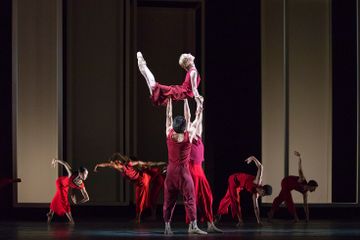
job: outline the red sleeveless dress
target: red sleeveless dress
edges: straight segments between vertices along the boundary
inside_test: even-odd
[[[56,181],[56,192],[54,197],[50,205],[50,209],[54,211],[57,215],[63,216],[65,213],[69,213],[70,211],[70,204],[68,198],[68,192],[69,188],[77,189],[81,190],[85,187],[83,181],[80,186],[76,185],[73,180],[77,177],[73,175],[69,177],[65,176],[63,176],[59,177]]]
[[[184,82],[180,85],[172,85],[170,86],[164,85],[157,83],[153,89],[151,99],[154,105],[159,105],[157,106],[166,105],[169,97],[171,99],[176,101],[183,100],[187,98],[192,98],[194,97],[192,89],[190,73],[193,71],[197,71],[194,67],[187,72]],[[200,83],[201,79],[199,73],[197,76],[197,88]]]
[[[204,146],[201,138],[193,140],[191,151],[189,168],[194,184],[197,209],[200,221],[213,222],[213,210],[212,212],[213,197],[210,185],[208,181],[201,165],[204,160]],[[186,222],[188,223],[191,221],[187,215],[186,218]]]

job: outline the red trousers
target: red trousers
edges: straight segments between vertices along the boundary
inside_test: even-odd
[[[151,176],[146,173],[142,173],[142,177],[141,175],[136,181],[135,189],[136,197],[136,214],[141,214],[146,206],[148,199],[149,194],[150,182]]]
[[[294,203],[292,198],[291,191],[292,190],[289,190],[285,181],[282,181],[281,184],[282,188],[279,194],[274,200],[272,206],[272,211],[277,211],[279,207],[282,202],[286,202],[285,203],[289,211],[292,215],[295,215],[296,212]]]
[[[239,195],[240,187],[235,183],[237,182],[233,179],[237,176],[235,175],[231,175],[228,180],[228,187],[227,191],[225,195],[222,199],[219,206],[217,213],[219,215],[223,215],[228,213],[228,209],[230,205],[233,218],[237,216],[241,217],[240,195],[240,193]]]
[[[195,193],[196,204],[200,218],[198,218],[202,221],[214,222],[213,221],[213,213],[212,209],[213,199],[212,191],[202,167],[201,164],[195,164],[191,163],[189,166],[189,169],[194,183]],[[186,215],[186,222],[187,224],[191,221],[188,215]]]
[[[186,214],[191,221],[196,220],[196,211],[195,196],[194,185],[188,166],[181,164],[177,165],[173,164],[169,164],[167,168],[167,174],[165,179],[164,188],[164,194],[163,217],[166,222],[170,222],[172,218],[173,213],[176,203],[179,192],[183,195]]]

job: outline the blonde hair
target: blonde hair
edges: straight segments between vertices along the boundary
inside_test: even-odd
[[[193,56],[189,53],[185,54],[186,53],[182,54],[181,55],[179,59],[179,65],[182,66],[182,67],[187,69],[190,64],[194,62],[195,57]]]

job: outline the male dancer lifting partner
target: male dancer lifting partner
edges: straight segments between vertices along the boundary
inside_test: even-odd
[[[160,84],[154,80],[156,79],[147,66],[146,61],[145,61],[141,52],[137,53],[138,62],[138,66],[140,71],[144,77],[147,83],[150,93],[151,99],[154,105],[166,105],[169,98],[176,101],[181,100],[188,98],[199,97],[199,94],[197,88],[201,80],[198,72],[195,66],[194,59],[196,58],[190,54],[182,54],[179,60],[179,64],[187,73],[185,79],[181,85],[173,85],[169,86]]]
[[[217,228],[214,223],[212,206],[213,202],[213,197],[210,185],[207,179],[202,167],[202,163],[204,160],[204,146],[202,140],[202,134],[203,128],[202,123],[203,115],[202,111],[199,116],[199,119],[198,123],[194,122],[193,124],[198,124],[198,127],[194,126],[191,127],[196,128],[196,133],[192,143],[189,166],[190,173],[192,177],[194,183],[196,204],[199,217],[201,221],[206,221],[208,226],[207,232],[224,232]],[[191,124],[191,115],[189,105],[187,99],[184,104],[184,113],[185,119],[188,124]],[[190,223],[190,219],[188,215],[186,215],[186,223],[189,224]]]
[[[164,185],[164,196],[163,215],[165,223],[165,230],[164,234],[169,235],[173,234],[170,224],[178,195],[180,192],[183,196],[186,214],[190,220],[188,231],[191,234],[208,234],[198,228],[196,218],[196,207],[194,185],[189,169],[190,156],[192,143],[199,125],[199,120],[202,109],[202,98],[195,98],[197,104],[196,117],[192,125],[188,124],[183,116],[176,116],[173,120],[172,115],[172,101],[169,97],[166,110],[166,130],[168,154],[168,162],[167,173]],[[185,100],[185,105],[187,100]]]
[[[238,221],[237,226],[242,226],[243,222],[240,203],[240,192],[244,189],[251,193],[252,193],[252,197],[254,210],[258,225],[261,224],[260,216],[260,212],[258,202],[258,198],[264,196],[271,195],[272,191],[272,187],[269,185],[261,185],[262,179],[263,167],[259,160],[252,156],[245,160],[247,164],[254,162],[257,167],[257,172],[256,177],[252,175],[245,173],[236,173],[231,175],[228,179],[228,188],[226,193],[220,203],[217,214],[217,219],[220,221],[221,215],[229,213],[227,212],[230,205],[233,218],[237,217]]]
[[[121,172],[124,177],[131,181],[135,183],[135,189],[136,197],[135,195],[136,207],[136,222],[140,223],[141,219],[141,215],[143,211],[146,207],[150,207],[153,211],[152,210],[152,214],[156,214],[156,206],[149,206],[148,204],[152,203],[156,203],[155,201],[151,202],[149,200],[149,193],[151,177],[145,170],[154,167],[161,167],[167,164],[163,162],[145,162],[137,160],[132,160],[126,156],[122,155],[119,153],[115,153],[110,157],[109,162],[96,164],[94,171],[95,173],[99,167],[109,167]],[[152,199],[157,199],[157,196],[153,196]],[[159,191],[156,192],[158,195]]]
[[[50,205],[50,210],[47,216],[47,222],[50,223],[55,212],[58,216],[66,215],[68,219],[70,224],[74,224],[74,221],[72,217],[70,206],[68,198],[68,194],[69,188],[73,189],[77,189],[81,191],[83,199],[78,202],[74,194],[70,194],[72,200],[74,204],[80,204],[89,201],[89,196],[85,188],[84,182],[87,178],[88,174],[88,170],[82,166],[78,170],[73,172],[71,167],[68,163],[61,160],[53,159],[51,163],[55,169],[56,164],[60,164],[64,166],[69,176],[63,176],[59,177],[56,181],[56,193]]]
[[[302,161],[299,152],[295,151],[294,153],[298,158],[299,162],[298,163],[298,168],[299,176],[289,176],[284,178],[281,182],[281,190],[278,196],[274,199],[271,210],[268,213],[269,222],[271,221],[275,213],[278,209],[281,203],[285,202],[289,212],[293,215],[295,223],[299,221],[294,204],[291,193],[292,189],[293,190],[300,192],[303,196],[304,205],[304,209],[306,217],[306,221],[309,222],[308,196],[308,192],[314,192],[318,186],[317,182],[313,180],[307,182],[303,173],[302,166]]]

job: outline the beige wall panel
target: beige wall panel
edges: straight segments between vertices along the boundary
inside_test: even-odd
[[[331,0],[325,0],[308,1],[300,0],[288,0],[289,30],[289,148],[289,174],[298,175],[298,166],[296,158],[292,155],[294,150],[299,150],[303,155],[303,167],[305,175],[308,179],[313,179],[317,180],[320,186],[315,193],[310,194],[310,202],[319,203],[331,203],[331,171],[332,149],[332,109],[331,66],[331,35],[330,10]],[[302,202],[301,194],[294,194],[294,198],[296,202]]]
[[[264,183],[272,185],[274,194],[278,194],[280,190],[280,182],[284,175],[284,142],[285,130],[284,113],[285,109],[284,98],[283,61],[283,37],[282,0],[262,0],[262,27],[261,31],[262,37],[262,160],[264,167]],[[263,202],[272,202],[275,195],[263,198]]]
[[[35,1],[25,0],[14,1],[17,13],[16,19],[17,25],[14,30],[18,40],[17,48],[18,68],[17,111],[16,109],[17,121],[16,151],[17,161],[17,177],[22,178],[22,183],[18,185],[18,203],[44,203],[50,201],[55,191],[55,187],[54,183],[57,176],[57,169],[53,169],[50,164],[52,158],[58,156],[58,122],[57,91],[57,0],[39,0]]]

